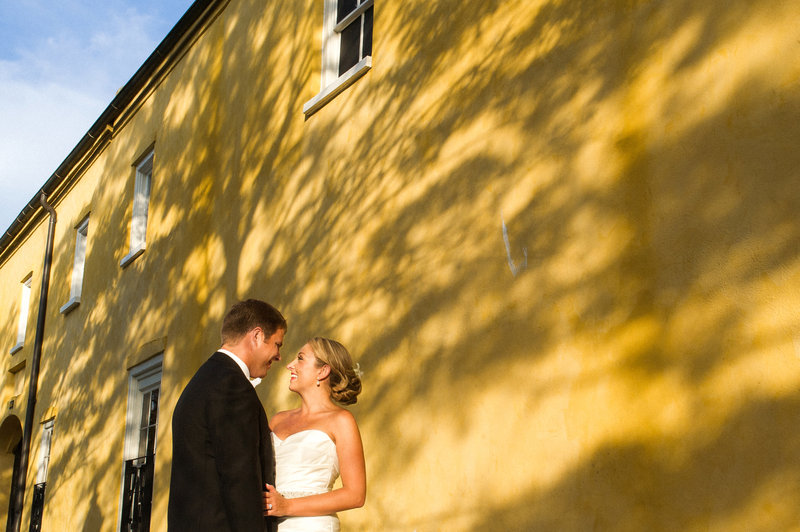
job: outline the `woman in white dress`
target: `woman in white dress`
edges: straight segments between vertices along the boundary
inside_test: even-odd
[[[318,337],[310,340],[300,350],[295,360],[286,366],[290,373],[289,388],[300,396],[302,402],[300,408],[280,412],[271,417],[270,422],[276,459],[276,486],[268,485],[265,500],[266,515],[278,517],[278,532],[338,532],[339,522],[336,512],[363,506],[366,494],[366,480],[365,463],[361,438],[355,418],[349,411],[336,404],[354,404],[361,389],[360,377],[346,348],[336,341]],[[332,489],[337,476],[341,476],[342,487]]]

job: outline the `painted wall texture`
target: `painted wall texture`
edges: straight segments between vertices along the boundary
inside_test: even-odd
[[[353,409],[362,430],[369,472],[366,507],[340,514],[344,530],[765,531],[800,529],[800,193],[797,186],[800,168],[800,2],[785,0],[635,1],[375,1],[372,70],[308,119],[301,106],[320,91],[322,1],[232,0],[114,125],[111,141],[72,176],[52,199],[59,215],[23,524],[28,524],[42,420],[55,419],[43,530],[116,530],[118,526],[129,367],[164,352],[151,530],[166,531],[172,410],[184,384],[219,344],[218,328],[226,308],[239,298],[258,297],[276,304],[290,321],[283,360],[290,360],[310,335],[329,335],[347,344],[364,371],[364,392]],[[13,369],[31,356],[47,223],[39,216],[4,255],[0,270],[3,406],[15,395]],[[119,265],[128,248],[136,160],[152,146],[155,152],[146,251],[124,269]],[[79,307],[64,316],[57,311],[69,298],[76,226],[90,214],[84,287]],[[287,387],[287,372],[275,366],[258,389],[268,415],[297,404]],[[21,283],[34,274],[25,347],[14,355]],[[0,506],[6,511],[12,459],[2,455]],[[24,419],[24,393],[2,419]]]

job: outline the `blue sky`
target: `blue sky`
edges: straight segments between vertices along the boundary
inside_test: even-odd
[[[0,232],[4,232],[108,105],[118,89],[123,86],[190,6],[193,0],[0,0]]]

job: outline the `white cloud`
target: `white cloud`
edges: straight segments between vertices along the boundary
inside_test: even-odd
[[[40,37],[15,46],[14,56],[0,59],[0,144],[0,232],[4,231],[75,146],[113,98],[117,90],[125,84],[149,55],[177,18],[166,23],[132,7],[119,9],[119,3],[115,5],[101,4],[95,11],[73,7],[67,12],[73,19],[64,20],[60,26],[43,28]]]

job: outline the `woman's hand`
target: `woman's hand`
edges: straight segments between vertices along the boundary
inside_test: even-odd
[[[264,499],[264,515],[277,517],[289,515],[288,510],[288,502],[271,484],[266,484],[266,490],[263,495]]]

